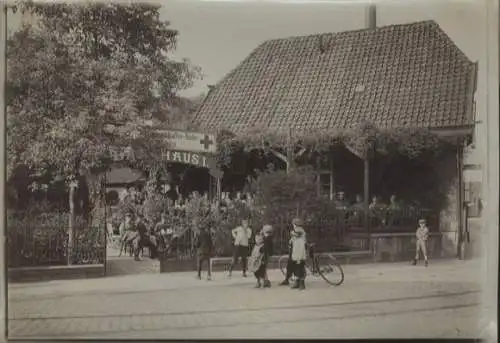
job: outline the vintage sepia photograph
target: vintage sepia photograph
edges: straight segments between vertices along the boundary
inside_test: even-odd
[[[441,338],[497,340],[498,218],[498,39],[498,8],[485,1],[215,1],[185,0],[117,2],[98,1],[56,2],[27,0],[2,3],[2,103],[4,114],[4,186],[4,329],[7,339],[381,339]]]

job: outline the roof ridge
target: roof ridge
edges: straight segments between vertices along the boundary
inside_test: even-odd
[[[421,21],[399,24],[393,24],[381,26],[378,26],[374,28],[365,28],[350,30],[346,30],[334,32],[326,32],[311,34],[303,35],[299,35],[277,38],[270,39],[263,41],[257,48],[256,46],[255,51],[263,45],[271,43],[276,42],[295,39],[302,39],[306,38],[322,36],[327,35],[339,36],[343,35],[363,32],[378,31],[382,31],[391,29],[396,27],[400,27],[415,26],[416,24],[432,26],[438,27],[442,32],[446,34],[439,26],[439,24],[434,20],[425,20]]]
[[[345,129],[362,120],[376,121],[387,127],[409,126],[426,127],[462,125],[467,119],[468,95],[471,91],[471,62],[434,19],[402,24],[395,24],[374,28],[267,40],[261,43],[242,61],[220,80],[197,111],[194,121],[206,128],[226,127],[231,131],[245,132],[251,126],[259,123],[270,128],[292,125],[301,130],[327,128]],[[300,65],[299,70],[290,70],[289,64]],[[273,111],[274,105],[279,103],[279,110]]]

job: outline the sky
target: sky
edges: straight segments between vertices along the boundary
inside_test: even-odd
[[[192,96],[207,90],[207,85],[215,84],[234,68],[261,43],[269,39],[311,34],[352,30],[364,28],[366,24],[365,16],[366,5],[353,1],[312,3],[248,1],[231,2],[221,1],[172,0],[164,3],[161,12],[162,17],[170,21],[172,26],[180,32],[175,56],[188,58],[203,69],[204,79],[197,82],[195,86],[184,93]],[[485,13],[483,8],[477,5],[479,1],[457,1],[434,0],[413,2],[403,1],[383,1],[377,5],[377,26],[406,23],[431,19],[436,21],[470,59],[480,61],[486,59],[485,26]]]
[[[359,1],[301,1],[283,1],[279,2],[263,1],[211,1],[189,0],[170,0],[164,2],[161,11],[162,18],[170,21],[173,28],[179,30],[178,46],[174,56],[188,58],[203,69],[204,78],[196,83],[194,87],[183,92],[184,96],[195,96],[208,91],[207,85],[214,85],[246,58],[257,46],[266,40],[293,36],[361,29],[366,27],[366,13],[367,5]],[[487,29],[485,0],[420,0],[416,1],[400,0],[377,1],[377,26],[408,23],[426,20],[434,20],[472,61],[478,61],[478,88],[476,94],[476,117],[479,122],[476,126],[476,146],[483,146],[485,142],[482,133],[484,129],[479,121],[486,116],[487,95],[486,90]],[[471,154],[471,163],[477,163],[476,158],[477,154]]]
[[[168,20],[173,28],[179,30],[178,45],[173,57],[177,59],[187,58],[200,67],[204,75],[203,79],[197,81],[193,87],[181,93],[185,96],[197,96],[208,91],[208,85],[214,85],[241,62],[261,43],[269,39],[318,33],[336,32],[366,28],[366,5],[358,1],[287,1],[275,2],[258,0],[245,1],[169,0],[161,2],[160,19]],[[471,60],[479,62],[478,90],[476,94],[478,116],[479,120],[485,114],[486,94],[486,12],[484,4],[486,0],[420,0],[416,1],[400,0],[377,1],[377,25],[381,26],[427,20],[435,20],[457,45]],[[11,16],[9,25],[11,29],[19,24],[19,19]]]

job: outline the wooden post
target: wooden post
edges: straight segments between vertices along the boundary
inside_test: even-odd
[[[221,201],[221,177],[217,178],[217,200],[220,201]]]
[[[287,148],[286,163],[286,172],[289,173],[294,167],[294,156],[292,147],[288,146]]]
[[[71,265],[72,260],[71,259],[73,254],[74,240],[75,212],[75,196],[77,185],[76,181],[71,181],[69,187],[69,206],[70,214],[69,212],[68,235],[67,259],[68,265]]]
[[[103,202],[104,204],[104,233],[105,237],[104,254],[104,275],[106,275],[107,265],[107,254],[108,236],[107,215],[108,217],[107,204],[107,173],[108,169],[106,169],[104,173],[103,187],[102,191],[104,198]]]
[[[333,201],[335,189],[334,184],[334,172],[333,157],[333,153],[330,154],[329,165],[330,172],[329,189],[329,199]]]
[[[370,195],[369,188],[369,160],[366,156],[364,159],[364,223],[365,229],[368,234],[370,234],[370,230],[369,203],[369,193]]]
[[[376,5],[374,4],[369,4],[366,10],[366,28],[371,29],[375,29],[377,26],[376,18],[377,20]]]
[[[320,196],[321,194],[321,167],[320,158],[318,157],[317,156],[315,160],[316,168],[316,186],[317,196]]]
[[[463,152],[462,147],[458,147],[457,150],[457,188],[457,210],[458,234],[457,255],[460,260],[465,259],[465,251],[464,228],[464,203],[463,170]]]
[[[295,154],[294,153],[294,145],[292,139],[292,129],[290,128],[288,132],[288,140],[286,150],[287,171],[288,174],[295,166],[294,165]]]
[[[213,199],[213,178],[211,174],[209,172],[208,174],[209,181],[208,190],[208,197],[211,202]]]

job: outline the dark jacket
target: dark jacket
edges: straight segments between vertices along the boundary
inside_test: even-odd
[[[270,234],[270,236],[264,236],[263,243],[264,241],[264,248],[263,252],[265,257],[267,258],[273,254],[273,238]]]
[[[197,251],[199,256],[210,256],[212,252],[213,245],[212,240],[212,238],[209,231],[207,230],[201,230],[196,239],[196,245]]]
[[[136,225],[136,230],[140,236],[141,237],[145,237],[148,231],[147,227],[143,220],[140,220]]]

